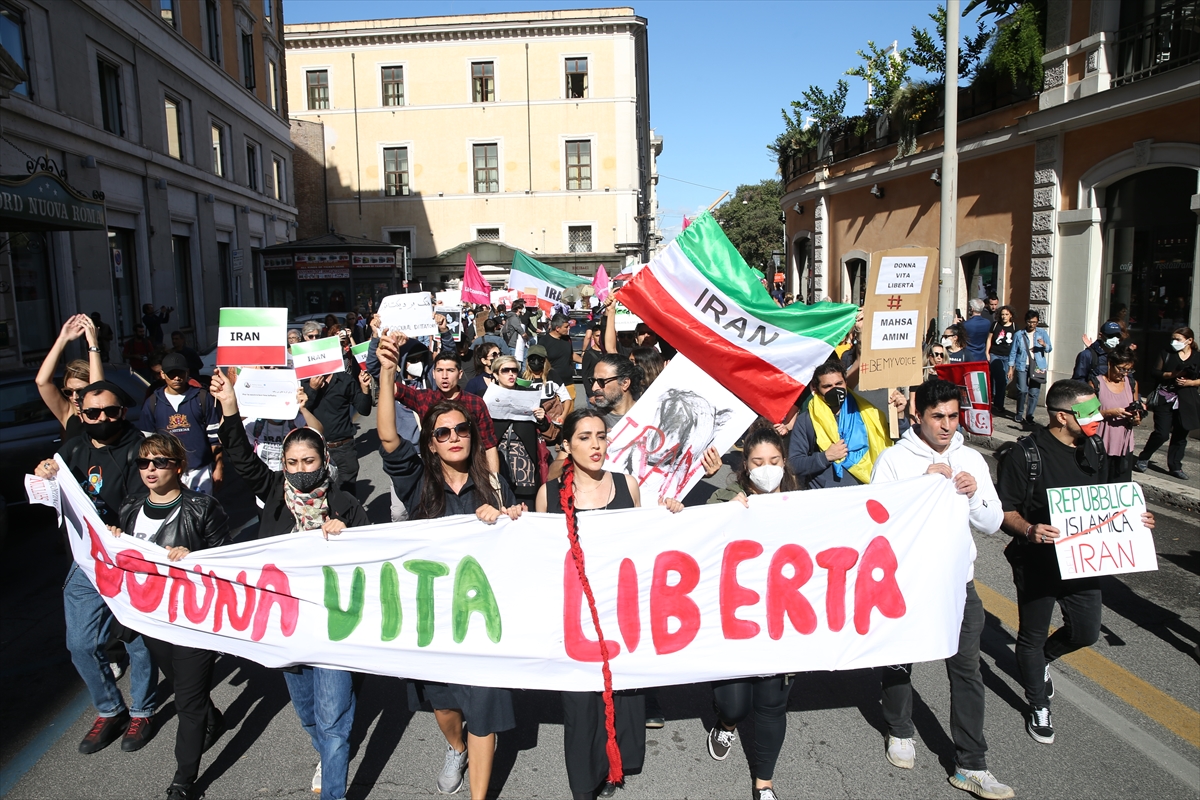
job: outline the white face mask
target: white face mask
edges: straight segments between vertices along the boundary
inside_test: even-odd
[[[1173,349],[1178,352],[1183,350],[1187,345],[1187,341],[1176,340],[1172,340],[1170,344]]]
[[[948,348],[954,345],[955,341],[952,337],[942,337],[941,342],[944,347]]]
[[[1109,348],[1114,348],[1118,345],[1120,341],[1119,337],[1112,337],[1104,340],[1104,344]]]
[[[775,491],[779,486],[784,475],[784,468],[780,465],[764,465],[749,470],[749,476],[754,484],[760,491],[768,493]]]

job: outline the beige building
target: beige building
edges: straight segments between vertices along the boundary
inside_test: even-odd
[[[629,8],[615,8],[286,25],[288,108],[293,120],[301,240],[330,231],[409,247],[416,280],[427,290],[455,283],[474,241],[491,256],[517,249],[562,269],[590,275],[601,262],[611,270],[648,257],[660,239],[655,225],[654,160],[662,145],[649,126],[647,23]],[[305,297],[324,283],[324,293],[359,296],[341,277],[303,281]],[[272,270],[267,281],[280,283],[280,296],[296,290],[282,285],[305,277],[300,270]],[[509,263],[478,262],[495,286],[504,284]]]

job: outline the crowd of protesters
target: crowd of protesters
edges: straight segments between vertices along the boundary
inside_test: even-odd
[[[290,332],[289,343],[338,335],[343,346],[344,370],[300,382],[294,420],[242,419],[229,372],[202,375],[198,357],[177,332],[161,347],[171,309],[149,307],[122,352],[130,366],[154,381],[147,397],[133,398],[103,376],[112,331],[94,315],[68,319],[36,379],[43,398],[65,430],[59,454],[113,535],[130,535],[164,548],[169,561],[231,541],[221,497],[226,477],[234,471],[259,505],[257,539],[317,530],[324,536],[346,536],[369,521],[358,493],[358,418],[376,412],[379,449],[391,486],[391,520],[421,520],[469,514],[488,524],[531,511],[567,515],[661,503],[676,513],[684,505],[671,498],[641,497],[635,478],[603,470],[609,434],[676,352],[646,325],[622,333],[611,301],[582,316],[562,307],[548,314],[517,300],[507,309],[482,306],[464,313],[462,341],[456,342],[445,317],[435,316],[439,334],[418,339],[381,329],[378,315],[331,316]],[[1075,377],[1049,385],[1045,399],[1048,425],[1032,424],[1053,345],[1037,311],[1028,311],[1019,330],[1012,309],[991,297],[970,302],[968,315],[927,346],[927,380],[874,402],[856,390],[862,317],[828,361],[816,368],[808,388],[784,420],[756,419],[734,454],[704,453],[704,472],[714,476],[727,461],[736,468],[729,485],[707,501],[747,503],[747,497],[940,475],[966,497],[969,527],[978,535],[1005,533],[1022,617],[1016,646],[1029,735],[1039,743],[1053,743],[1051,662],[1098,639],[1102,612],[1096,579],[1059,580],[1052,543],[1063,534],[1050,524],[1047,488],[1128,481],[1169,438],[1168,466],[1179,478],[1187,431],[1200,427],[1200,363],[1191,329],[1181,328],[1155,367],[1154,434],[1140,454],[1133,454],[1132,428],[1147,413],[1132,370],[1135,354],[1111,322],[1079,358]],[[215,653],[152,639],[119,626],[84,573],[73,565],[64,587],[68,649],[98,714],[78,750],[89,755],[120,739],[122,751],[137,751],[155,734],[156,668],[171,680],[179,719],[170,800],[199,799],[199,759],[225,732],[225,720],[210,698]],[[409,680],[409,708],[431,710],[445,739],[444,765],[434,779],[438,792],[487,796],[497,736],[516,727],[511,690]],[[957,654],[945,661],[950,685],[950,727],[956,753],[952,784],[985,799],[1014,796],[988,769],[984,736],[985,694],[979,663],[984,610],[969,573]],[[804,675],[748,676],[712,685],[717,722],[706,734],[707,752],[719,762],[729,757],[741,721],[753,717],[756,737],[750,756],[754,798],[778,800],[773,771],[784,741],[789,692]],[[346,796],[358,681],[354,673],[302,665],[282,672],[297,716],[319,757],[311,788],[325,800]],[[960,432],[960,387],[938,378],[934,366],[961,361],[986,362],[993,383],[993,413],[1004,415],[1007,385],[1015,380],[1016,420],[1032,433],[1000,460],[998,482]],[[611,797],[603,704],[597,692],[562,692],[566,769],[573,798]],[[910,663],[878,669],[888,764],[910,770],[916,761]],[[643,766],[647,728],[663,725],[651,690],[617,694],[616,738],[627,773]],[[491,387],[539,393],[532,420],[493,420],[484,398]],[[129,664],[129,702],[118,689],[107,646],[111,637],[123,641]],[[88,345],[88,361],[69,361],[60,388],[53,371],[69,344],[81,337]],[[899,441],[888,436],[887,405],[906,410]],[[1097,436],[1079,422],[1094,400],[1104,418]],[[372,344],[361,370],[349,348],[366,340]],[[1046,637],[1054,605],[1061,607],[1065,624]],[[50,458],[36,467],[42,477],[55,477],[58,464]],[[125,418],[135,404],[143,408],[137,428]],[[572,347],[572,326],[583,326],[582,347]]]

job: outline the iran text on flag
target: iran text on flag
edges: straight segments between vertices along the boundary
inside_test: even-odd
[[[302,380],[316,376],[341,372],[345,369],[339,336],[332,336],[311,341],[298,343],[290,347],[292,357],[297,379]]]
[[[616,298],[673,346],[756,411],[774,421],[781,421],[811,378],[814,369],[822,363],[855,323],[856,305],[824,303],[811,306],[796,304],[780,309],[761,284],[762,274],[748,266],[712,217],[705,212],[618,292]]]
[[[545,312],[549,312],[553,305],[561,301],[562,290],[579,285],[590,284],[590,279],[574,275],[541,263],[516,250],[513,258],[509,280],[509,288],[518,292],[519,296],[529,301],[531,295],[536,298],[537,305]]]
[[[355,345],[350,348],[351,353],[361,370],[366,370],[366,361],[371,342],[369,340]]]
[[[217,366],[287,366],[287,308],[220,308],[217,350]]]

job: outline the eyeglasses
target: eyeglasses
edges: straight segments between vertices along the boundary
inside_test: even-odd
[[[94,421],[99,420],[102,414],[110,419],[119,419],[123,409],[121,406],[110,406],[101,408],[92,408],[82,409],[81,414],[88,419]]]
[[[947,354],[943,351],[933,351],[930,355],[934,358],[945,358]]]
[[[545,358],[541,356],[532,355],[527,358],[528,363],[533,364],[544,364]]]
[[[303,338],[307,341],[313,341],[319,338],[318,334],[312,333],[314,334],[306,334]]]
[[[506,367],[500,368],[497,372],[500,374],[515,374],[519,372],[519,368],[515,367]]]
[[[156,469],[166,469],[171,466],[179,463],[178,459],[163,457],[156,457],[152,458],[137,458],[135,461],[139,470],[148,470],[152,463]]]
[[[1121,374],[1128,374],[1133,371],[1133,367],[1126,367],[1114,365],[1111,368],[1114,373]]]
[[[497,352],[492,352],[485,354],[483,361],[490,361],[497,357],[501,353]]]
[[[456,434],[458,438],[469,438],[471,433],[470,425],[467,421],[451,427],[439,427],[433,430],[433,437],[437,442],[442,443],[449,441],[452,433]]]
[[[173,370],[164,373],[168,378],[177,379],[186,379],[189,374],[187,370]]]
[[[77,401],[81,390],[79,389],[61,389],[60,392],[67,400]]]
[[[587,381],[589,385],[594,384],[600,385],[601,389],[606,388],[607,384],[614,381],[620,380],[619,375],[607,378],[592,378]]]

